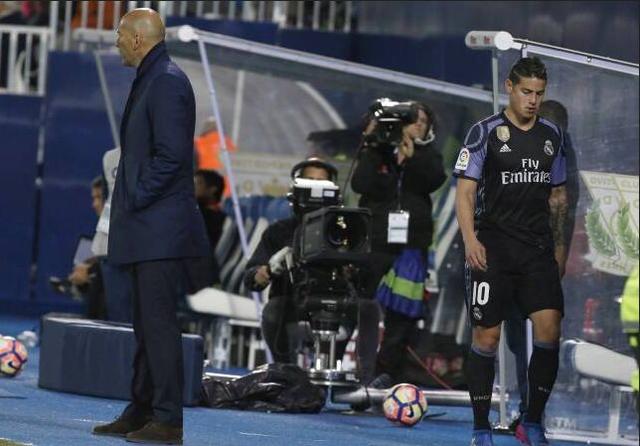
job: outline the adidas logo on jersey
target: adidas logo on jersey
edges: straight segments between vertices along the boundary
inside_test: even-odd
[[[506,144],[505,144],[500,148],[499,152],[502,153],[507,152],[511,152],[511,151],[510,147]]]

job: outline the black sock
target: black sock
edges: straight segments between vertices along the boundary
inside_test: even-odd
[[[467,359],[466,370],[466,377],[474,415],[474,429],[477,430],[483,429],[490,430],[489,417],[495,372],[495,352],[484,352],[472,346]]]
[[[534,423],[541,423],[542,414],[551,392],[557,376],[559,361],[559,351],[557,343],[546,343],[534,342],[534,346],[528,370],[529,396],[528,400],[529,404],[525,418],[525,422]]]

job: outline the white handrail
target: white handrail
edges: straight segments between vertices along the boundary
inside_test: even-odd
[[[178,27],[178,33],[186,35],[192,34],[194,39],[201,40],[209,44],[239,50],[251,54],[257,54],[279,59],[336,71],[419,88],[431,91],[483,102],[493,102],[492,92],[477,88],[464,86],[434,79],[356,63],[267,44],[263,44],[238,38],[195,29],[189,26]],[[500,96],[500,103],[506,103],[505,97]]]
[[[419,76],[318,55],[290,49],[199,30],[186,25],[181,27],[173,27],[167,28],[166,40],[173,40],[178,39],[180,34],[186,35],[191,33],[194,39],[202,40],[206,43],[222,47],[239,50],[251,54],[257,54],[302,64],[360,76],[419,88],[430,91],[482,102],[492,103],[493,99],[492,92],[480,89]],[[79,28],[73,31],[74,37],[77,41],[101,44],[115,44],[115,36],[114,31],[105,31]],[[506,104],[506,96],[502,95],[498,98],[501,104]]]
[[[640,70],[639,65],[633,63],[602,56],[550,45],[523,39],[515,39],[512,49],[521,50],[526,49],[529,53],[533,53],[544,56],[551,57],[577,63],[612,71],[638,76],[640,75]]]
[[[640,76],[640,68],[638,64],[608,57],[584,52],[520,38],[515,38],[509,33],[505,31],[488,31],[474,30],[468,32],[465,38],[466,47],[476,50],[491,50],[495,51],[518,50],[523,54],[531,53],[608,70],[636,76]]]

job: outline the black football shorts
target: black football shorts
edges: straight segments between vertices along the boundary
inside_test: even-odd
[[[469,320],[472,326],[493,327],[512,316],[514,304],[524,317],[534,312],[546,309],[557,309],[564,315],[564,301],[557,264],[552,247],[541,248],[518,240],[494,230],[481,231],[477,235],[479,241],[485,246],[487,258],[487,271],[472,270],[466,265],[465,272],[466,301]]]

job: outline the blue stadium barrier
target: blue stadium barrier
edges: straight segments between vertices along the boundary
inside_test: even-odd
[[[1,160],[0,167],[0,300],[27,300],[29,292],[29,280],[32,257],[34,231],[36,192],[35,182],[37,171],[36,161],[38,144],[40,114],[42,99],[37,97],[4,95],[0,95],[0,155]]]
[[[113,143],[100,87],[93,54],[89,53],[83,54],[72,52],[52,52],[49,59],[45,125],[46,136],[40,217],[38,266],[36,284],[36,296],[39,301],[68,304],[69,298],[55,294],[47,283],[50,276],[66,276],[69,272],[78,236],[82,234],[93,235],[97,219],[91,207],[90,188],[91,179],[101,174],[101,160],[104,152],[113,147]]]

